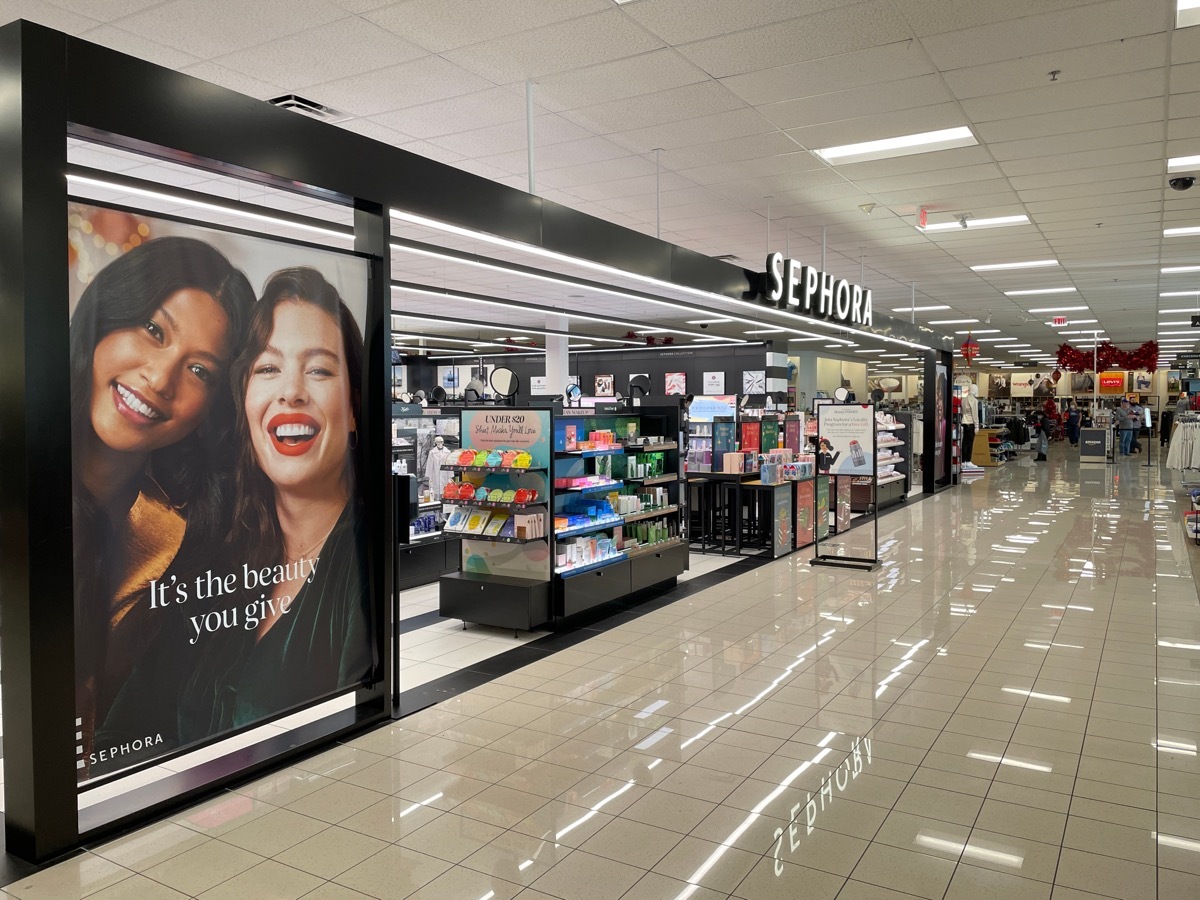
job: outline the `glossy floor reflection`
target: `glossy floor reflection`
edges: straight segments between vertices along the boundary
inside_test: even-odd
[[[1083,472],[1056,445],[1049,464],[1013,461],[980,480],[888,514],[880,523],[882,567],[870,574],[811,568],[799,555],[742,574],[458,697],[7,888],[19,898],[247,897],[628,900],[823,898],[1200,898],[1200,612],[1191,563],[1200,550],[1184,541],[1181,500],[1168,474],[1137,459]]]

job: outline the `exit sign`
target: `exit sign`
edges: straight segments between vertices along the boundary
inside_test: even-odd
[[[1066,325],[1068,321],[1066,316],[1055,316],[1053,319],[1053,326],[1062,326]],[[1192,323],[1195,324],[1195,318]]]

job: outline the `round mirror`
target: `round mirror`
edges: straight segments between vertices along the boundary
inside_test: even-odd
[[[465,399],[471,402],[476,402],[483,398],[486,388],[484,383],[478,376],[474,376],[467,384],[464,390],[464,395]]]
[[[490,384],[495,393],[501,397],[510,398],[517,393],[519,386],[519,379],[516,373],[508,367],[500,366],[493,370],[490,377]]]
[[[582,396],[582,390],[579,385],[573,383],[569,383],[564,390],[564,395],[569,403],[579,401]]]
[[[649,376],[642,374],[631,376],[629,384],[630,396],[635,397],[641,397],[649,394],[651,385]]]
[[[844,387],[838,387],[834,393],[834,398],[840,403],[846,402],[850,395],[850,391]]]
[[[406,404],[411,404],[413,401],[413,395],[409,392],[403,392],[399,394],[398,399],[402,402]]]
[[[441,385],[435,385],[430,392],[430,398],[433,403],[437,405],[444,403],[447,397],[447,393]]]

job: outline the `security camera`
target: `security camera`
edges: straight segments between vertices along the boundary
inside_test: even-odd
[[[1193,187],[1196,179],[1191,176],[1180,176],[1169,179],[1169,186],[1176,191],[1186,191]]]

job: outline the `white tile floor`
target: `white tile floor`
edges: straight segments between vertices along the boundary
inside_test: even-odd
[[[905,898],[1122,898],[1200,898],[1200,614],[1192,565],[1200,550],[1184,542],[1178,494],[1135,460],[1081,474],[1056,446],[1050,465],[1013,462],[977,482],[889,514],[881,521],[884,566],[871,574],[810,568],[796,555],[728,580],[481,687],[7,887],[8,895],[23,898],[273,897],[569,900]]]
[[[400,677],[402,690],[408,690],[483,661],[513,648],[545,636],[547,631],[519,632],[471,624],[464,630],[461,620],[444,620],[402,635],[400,643]],[[438,610],[438,584],[431,584],[401,592],[399,602],[402,619]],[[700,575],[715,571],[736,561],[735,557],[692,553],[689,562],[690,568],[677,580],[684,582]]]

